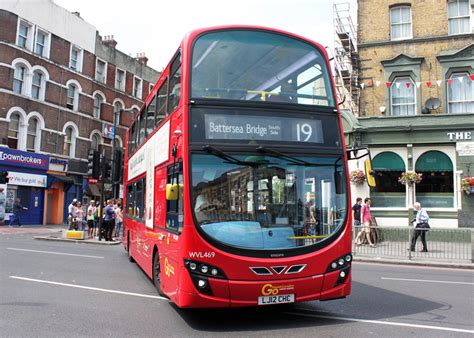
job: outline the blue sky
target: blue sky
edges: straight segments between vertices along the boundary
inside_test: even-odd
[[[149,60],[149,65],[159,70],[163,68],[172,56],[186,32],[196,28],[227,24],[252,24],[278,28],[299,34],[319,42],[325,46],[332,46],[333,36],[333,0],[233,0],[175,0],[171,1],[121,0],[112,1],[86,0],[53,0],[59,5],[70,11],[78,11],[85,20],[95,26],[101,35],[113,35],[118,42],[117,48],[122,51],[133,56],[138,52],[145,52]],[[356,0],[348,0],[354,13],[353,20],[355,19]]]

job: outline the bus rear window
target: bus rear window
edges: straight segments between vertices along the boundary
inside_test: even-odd
[[[325,58],[316,47],[300,40],[284,35],[260,31],[244,30],[221,31],[205,34],[198,38],[193,46],[191,72],[191,98],[202,98],[253,101],[262,101],[327,106],[335,106],[334,96]]]

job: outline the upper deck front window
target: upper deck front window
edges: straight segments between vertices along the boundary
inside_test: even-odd
[[[315,46],[298,39],[279,34],[256,30],[233,30],[229,31],[218,31],[202,35],[196,41],[193,47],[191,71],[191,98],[203,98],[250,101],[282,102],[298,104],[329,106],[335,106],[334,98],[325,58]]]

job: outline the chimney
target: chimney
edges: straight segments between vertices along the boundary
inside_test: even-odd
[[[116,47],[117,43],[117,41],[115,40],[113,35],[105,35],[102,40],[103,44],[109,47],[114,48]]]
[[[146,57],[144,52],[140,53],[137,53],[136,60],[140,63],[146,66],[147,64],[148,58]]]

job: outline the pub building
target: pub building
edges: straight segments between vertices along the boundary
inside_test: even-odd
[[[376,117],[356,118],[348,114],[342,114],[347,147],[367,146],[370,150],[377,187],[369,188],[366,184],[358,185],[351,182],[351,197],[353,202],[358,197],[370,197],[372,201],[372,213],[377,219],[378,224],[384,226],[406,226],[413,217],[413,202],[418,201],[430,214],[430,225],[437,227],[474,227],[474,195],[465,193],[461,186],[462,177],[474,176],[474,125],[467,122],[463,116],[441,115],[410,116],[393,118]],[[407,171],[414,171],[422,176],[421,182],[413,185],[404,185],[398,181],[402,173]],[[363,160],[349,162],[349,172],[356,169],[363,169]]]

